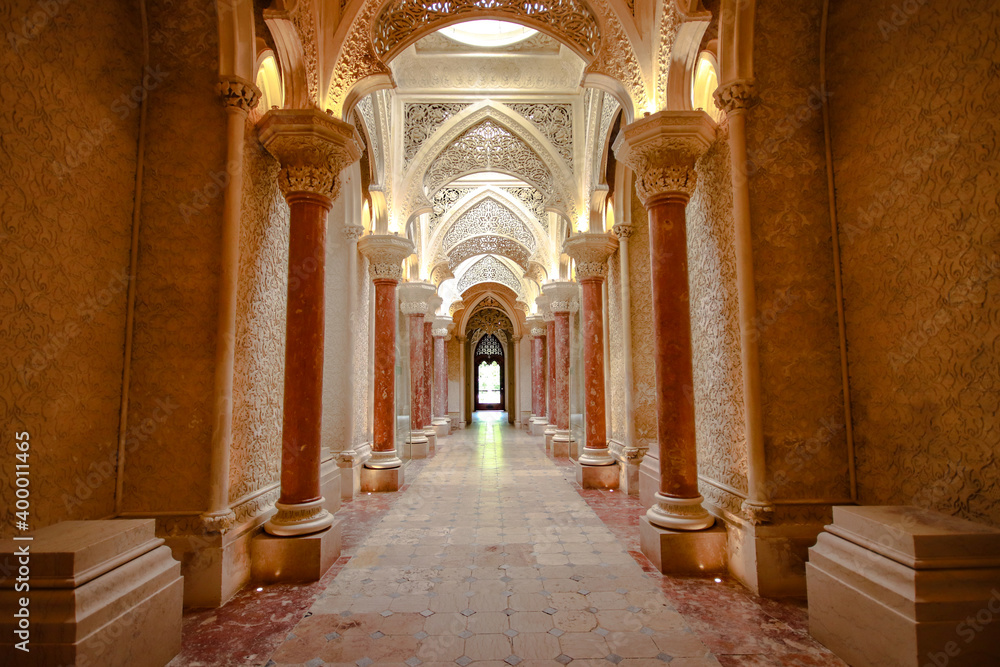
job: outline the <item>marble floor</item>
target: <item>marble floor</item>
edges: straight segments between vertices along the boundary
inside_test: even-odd
[[[761,600],[727,579],[681,579],[660,575],[638,550],[639,501],[616,492],[583,490],[574,483],[572,466],[547,458],[538,438],[508,426],[501,413],[481,413],[469,428],[441,439],[433,458],[411,463],[402,493],[365,495],[345,505],[338,515],[344,522],[344,553],[324,579],[312,585],[248,588],[221,609],[190,612],[185,616],[184,648],[171,667],[210,665],[352,665],[444,666],[637,665],[707,666],[844,665],[806,633],[806,614],[802,603]]]

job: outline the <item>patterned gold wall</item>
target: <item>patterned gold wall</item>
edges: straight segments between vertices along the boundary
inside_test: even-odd
[[[1000,9],[996,4],[964,0],[948,3],[902,3],[880,0],[868,3],[835,3],[830,28],[831,116],[841,242],[860,501],[867,503],[916,504],[1000,526],[1000,409],[1000,206],[997,183],[1000,173],[996,101],[1000,96]]]
[[[0,20],[6,35],[0,54],[0,172],[4,173],[0,232],[0,416],[6,430],[4,451],[13,454],[13,430],[27,430],[31,436],[31,528],[69,519],[94,519],[113,514],[131,228],[139,115],[127,102],[140,82],[138,20],[134,6],[115,2],[51,3],[52,13],[33,0],[17,0],[0,4]],[[0,469],[0,507],[14,511],[14,469],[10,458]],[[10,534],[12,522],[4,519],[0,535]]]

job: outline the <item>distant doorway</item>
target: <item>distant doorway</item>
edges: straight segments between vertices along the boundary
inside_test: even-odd
[[[492,334],[486,334],[481,338],[476,347],[474,357],[475,379],[474,410],[502,410],[504,406],[505,390],[504,363],[504,353],[502,345],[496,336]]]

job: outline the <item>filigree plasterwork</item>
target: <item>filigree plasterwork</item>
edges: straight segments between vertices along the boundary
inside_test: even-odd
[[[356,107],[360,114],[365,125],[370,144],[371,153],[369,157],[374,164],[376,172],[376,176],[379,182],[384,181],[385,168],[385,164],[382,153],[383,149],[378,125],[376,123],[374,106],[372,96],[368,95],[361,99]]]
[[[612,95],[604,94],[601,113],[599,138],[601,147],[605,146],[608,139],[608,132],[611,126],[613,120],[620,107],[618,102]]]
[[[404,106],[404,165],[408,165],[424,143],[429,140],[441,125],[450,118],[470,105],[466,103],[455,103],[434,102],[430,103],[409,103]]]
[[[633,228],[631,224],[618,223],[613,226],[612,231],[619,239],[629,239],[633,234]]]
[[[441,248],[452,249],[459,243],[468,238],[483,235],[497,235],[512,238],[525,247],[530,252],[536,248],[535,238],[531,231],[509,208],[492,198],[486,198],[467,210],[449,227],[442,240]]]
[[[544,33],[538,32],[528,38],[508,45],[493,47],[482,46],[476,47],[476,52],[489,54],[500,53],[537,54],[558,54],[560,49],[560,42]],[[415,43],[415,50],[419,53],[451,53],[458,52],[468,54],[470,49],[470,45],[452,39],[440,32],[435,32],[423,37]]]
[[[501,310],[504,309],[500,302],[496,300],[493,296],[487,296],[477,303],[473,311],[473,313],[489,308],[493,308]]]
[[[487,334],[499,335],[505,332],[513,332],[513,326],[509,318],[501,309],[492,307],[476,311],[469,320],[466,329],[470,339],[477,339]]]
[[[463,240],[448,251],[448,262],[452,271],[467,259],[478,255],[493,254],[506,257],[515,262],[523,268],[527,268],[530,255],[530,250],[516,240],[504,236],[492,235],[482,235]]]
[[[429,216],[428,223],[428,231],[433,232],[436,227],[451,208],[463,197],[476,189],[471,187],[444,187],[439,190],[431,197],[431,201],[433,209]]]
[[[426,172],[423,180],[425,193],[432,193],[447,183],[463,175],[480,171],[500,171],[515,175],[532,184],[545,193],[548,200],[556,197],[553,175],[538,154],[529,147],[521,137],[491,120],[487,119],[466,131],[443,150]]]
[[[342,170],[360,158],[363,146],[356,129],[351,125],[316,110],[286,110],[276,109],[268,112],[258,126],[258,135],[261,142],[278,160],[281,165],[278,182],[285,196],[292,192],[308,192],[336,199],[341,186],[339,174]]]
[[[573,161],[573,141],[574,133],[572,104],[513,103],[508,105],[515,111],[523,116],[536,126],[543,135],[549,140],[566,163],[572,167]]]
[[[548,218],[545,208],[544,196],[535,188],[530,186],[512,186],[499,188],[511,194],[523,203],[526,209],[533,212],[535,215],[540,227],[547,232],[548,230]]]
[[[657,43],[655,92],[656,108],[662,109],[667,107],[667,85],[673,48],[681,20],[675,0],[665,0],[661,5],[662,10]]]
[[[597,58],[586,69],[587,73],[603,74],[620,83],[630,95],[633,110],[648,108],[649,96],[645,81],[647,77],[644,72],[628,34],[615,12],[606,0],[593,0],[592,5],[604,21],[601,48]]]
[[[625,396],[626,388],[624,351],[625,353],[624,325],[622,297],[622,283],[621,254],[617,251],[610,258],[608,263],[607,294],[608,341],[609,353],[607,362],[610,379],[609,387],[611,410],[607,416],[611,430],[611,437],[620,443],[624,443],[628,437],[627,421],[629,417],[625,408]]]
[[[375,52],[380,57],[390,56],[416,32],[431,32],[435,25],[443,26],[457,16],[489,12],[494,18],[515,17],[525,22],[545,25],[581,53],[595,56],[600,42],[600,32],[597,20],[588,7],[577,0],[547,0],[525,3],[518,0],[459,0],[449,3],[443,3],[432,0],[396,0],[386,6],[378,16],[372,38]]]
[[[414,252],[414,246],[407,238],[394,235],[370,235],[362,238],[358,244],[359,251],[368,259],[369,267],[369,272],[373,280],[386,279],[398,281],[402,275],[402,262]]]
[[[488,255],[475,263],[465,271],[459,279],[457,289],[460,294],[476,284],[487,282],[494,282],[508,287],[521,297],[523,290],[519,279],[509,267],[494,256]]]

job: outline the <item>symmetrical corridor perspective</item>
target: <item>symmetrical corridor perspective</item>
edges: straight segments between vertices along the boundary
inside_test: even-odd
[[[584,491],[573,480],[572,467],[547,457],[537,440],[510,426],[501,412],[477,412],[470,427],[445,439],[431,459],[412,463],[414,478],[394,499],[362,495],[340,511],[346,524],[364,515],[369,531],[345,530],[344,549],[336,567],[318,584],[251,588],[219,610],[191,612],[185,618],[184,649],[170,667],[265,664],[283,666],[452,665],[530,666],[563,665],[709,666],[844,665],[808,635],[802,602],[778,602],[755,598],[729,579],[664,577],[638,551],[636,522],[642,505],[615,491]]]

